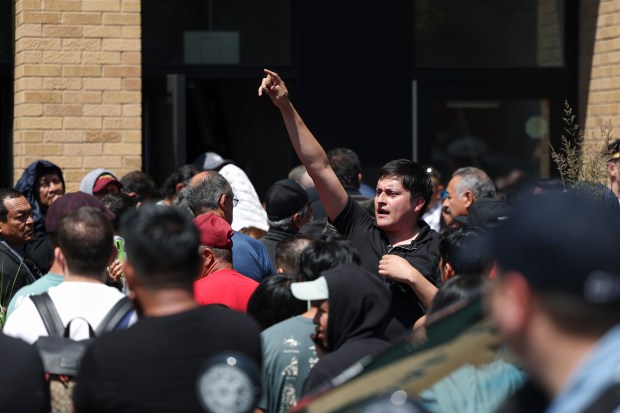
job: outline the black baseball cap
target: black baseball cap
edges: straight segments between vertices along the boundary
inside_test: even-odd
[[[298,212],[306,205],[313,202],[318,199],[318,195],[315,190],[314,192],[307,191],[292,179],[285,179],[277,182],[268,189],[265,198],[265,205],[268,218],[272,221],[275,221],[287,218]]]
[[[567,293],[584,298],[587,303],[596,304],[620,303],[620,260],[617,255],[620,244],[620,222],[618,213],[604,207],[590,199],[570,193],[550,193],[542,195],[528,197],[513,208],[511,218],[495,232],[492,245],[500,272],[515,270],[524,276],[534,291]]]

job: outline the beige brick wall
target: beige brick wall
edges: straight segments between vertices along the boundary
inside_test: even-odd
[[[587,133],[596,138],[600,137],[600,125],[609,120],[613,122],[616,137],[620,137],[620,0],[589,0],[580,2],[579,19],[579,88],[578,92],[579,104],[579,118]]]
[[[132,170],[141,168],[142,159],[141,104],[141,36],[140,0],[15,0],[15,51],[14,172],[15,181],[20,177],[24,168],[35,159],[46,159],[57,164],[63,169],[68,191],[77,190],[84,174],[97,167],[106,167],[121,176]]]

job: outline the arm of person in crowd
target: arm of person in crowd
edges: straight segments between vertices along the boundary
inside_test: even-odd
[[[410,286],[410,287],[417,296],[424,307],[429,308],[438,290],[435,286],[405,259],[396,255],[384,255],[379,262],[379,269],[378,274],[399,282],[402,282]]]
[[[342,211],[348,202],[348,195],[329,164],[328,158],[324,150],[305,124],[289,99],[288,91],[283,81],[275,72],[265,69],[265,75],[258,90],[259,97],[264,93],[268,95],[276,107],[280,109],[292,144],[300,160],[313,180],[329,218],[333,221]]]

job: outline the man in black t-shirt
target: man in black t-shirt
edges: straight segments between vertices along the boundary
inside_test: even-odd
[[[391,338],[409,330],[431,302],[437,290],[435,284],[439,281],[438,260],[438,236],[420,217],[425,212],[433,190],[431,181],[423,168],[417,163],[403,159],[389,162],[380,169],[375,198],[375,219],[371,218],[358,204],[352,201],[329,163],[326,153],[306,126],[290,101],[285,84],[276,73],[265,70],[266,75],[258,91],[259,96],[266,93],[281,111],[292,145],[315,185],[330,220],[338,230],[351,240],[362,258],[362,266],[371,272],[383,277],[392,294],[392,320],[387,333]]]
[[[121,231],[125,239],[127,256],[125,271],[128,285],[141,318],[132,328],[100,337],[90,346],[81,363],[74,399],[76,410],[80,412],[130,412],[165,411],[202,412],[197,387],[204,363],[212,357],[222,353],[236,358],[239,353],[260,369],[261,359],[260,331],[258,325],[245,315],[221,306],[200,307],[194,300],[193,283],[200,266],[198,233],[191,220],[177,209],[153,205],[146,205],[122,218]]]

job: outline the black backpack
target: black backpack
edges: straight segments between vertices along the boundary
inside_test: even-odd
[[[113,330],[117,328],[133,309],[133,305],[128,298],[124,297],[113,306],[104,318],[96,330],[93,330],[89,323],[84,320],[88,325],[90,338],[78,341],[70,338],[70,330],[72,319],[65,327],[48,293],[44,293],[29,297],[35,305],[48,332],[48,336],[41,336],[34,344],[42,360],[45,373],[50,386],[50,401],[53,412],[73,412],[72,394],[75,384],[80,362],[86,350],[95,337]]]

